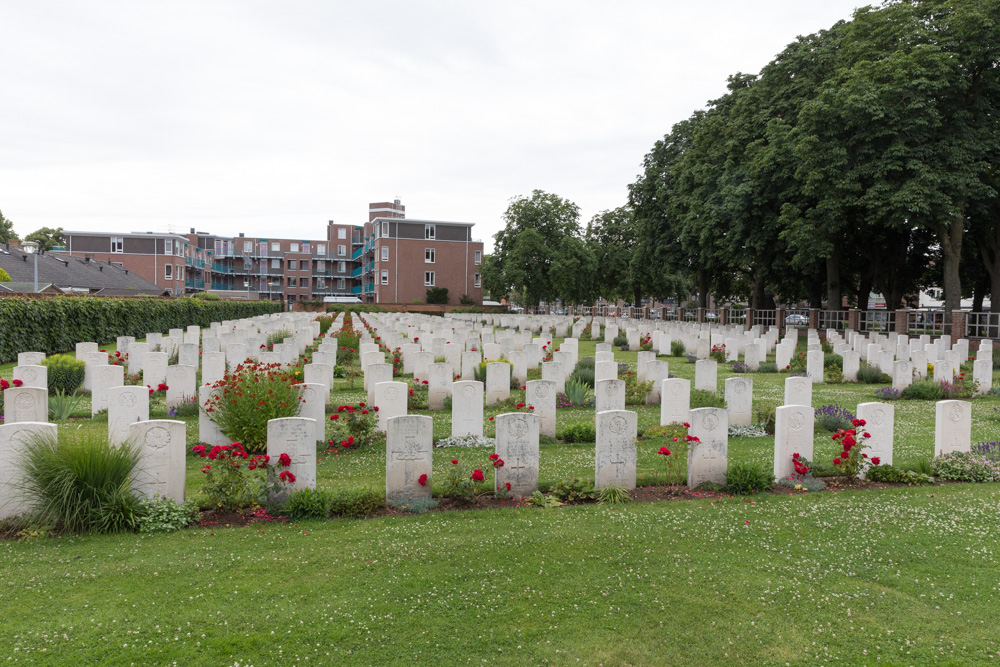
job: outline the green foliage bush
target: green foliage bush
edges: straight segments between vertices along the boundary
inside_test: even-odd
[[[289,497],[287,507],[289,517],[292,521],[318,519],[325,519],[329,514],[331,501],[333,496],[331,492],[326,490],[304,488],[293,492]]]
[[[156,499],[144,502],[142,515],[139,520],[139,532],[143,533],[162,532],[170,532],[182,529],[190,525],[196,521],[199,514],[197,506],[193,500],[189,500],[180,505],[171,498],[156,497]]]
[[[690,393],[690,409],[709,407],[725,408],[726,406],[724,397],[712,392],[705,390],[692,389]]]
[[[548,492],[563,502],[581,502],[595,499],[597,495],[593,480],[574,477],[558,481]]]
[[[208,327],[212,322],[282,312],[281,302],[224,300],[212,302],[190,298],[167,299],[147,298],[56,297],[41,299],[12,297],[0,299],[0,322],[4,322],[4,335],[0,337],[0,363],[15,361],[19,351],[35,350],[51,354],[72,350],[77,342],[91,341],[100,343],[113,341],[117,336],[133,336],[143,338],[147,332],[154,332],[193,325]]]
[[[778,369],[775,362],[760,362],[757,373],[777,373]]]
[[[943,389],[940,382],[929,379],[915,382],[904,389],[901,394],[901,398],[909,400],[931,400],[935,401],[943,399]]]
[[[30,437],[25,444],[23,456],[17,463],[23,473],[19,482],[23,494],[35,503],[28,519],[38,525],[57,527],[76,533],[92,532],[105,533],[137,530],[143,511],[143,502],[131,491],[129,479],[140,458],[139,448],[129,442],[115,448],[110,446],[106,437],[93,431],[82,431],[74,429],[60,429],[57,437]]]
[[[591,443],[596,442],[596,429],[594,424],[589,422],[578,422],[564,426],[559,433],[559,439],[567,443]]]
[[[843,364],[843,359],[841,355],[830,352],[824,355],[824,368],[832,368],[830,367],[842,368]]]
[[[934,474],[941,478],[954,481],[982,483],[1000,481],[1000,462],[994,461],[982,455],[962,452],[953,452],[935,458],[932,462],[932,467]]]
[[[207,292],[198,292],[191,295],[191,298],[207,301],[218,301],[222,299],[218,294]]]
[[[774,481],[773,471],[767,468],[762,463],[731,462],[727,468],[726,477],[726,486],[731,493],[743,495],[763,492],[771,489]]]
[[[594,388],[595,382],[595,369],[592,367],[582,367],[578,364],[577,368],[575,369],[570,378],[570,381],[581,383],[592,389]]]
[[[673,340],[671,344],[670,352],[671,356],[678,357],[684,356],[686,350],[685,346],[683,342],[679,340]]]
[[[864,364],[859,369],[857,375],[857,382],[863,384],[886,384],[891,383],[891,379],[888,375],[884,374],[878,366],[870,364]]]
[[[385,507],[386,503],[384,492],[368,489],[343,491],[335,493],[330,497],[329,510],[331,514],[349,518],[363,518]]]
[[[445,305],[449,303],[448,289],[443,287],[433,287],[426,290],[426,304],[434,304]]]
[[[86,365],[84,361],[76,360],[75,356],[67,354],[58,354],[44,359],[42,363],[47,367],[48,387],[49,394],[53,395],[59,392],[66,394],[73,394],[82,384],[84,378]]]
[[[619,335],[614,338],[612,345],[617,348],[623,345],[628,345],[628,340],[626,335]]]
[[[888,464],[884,463],[878,466],[872,466],[867,470],[866,479],[872,482],[883,483],[903,483],[914,486],[931,484],[935,481],[930,475],[919,472],[900,469]]]

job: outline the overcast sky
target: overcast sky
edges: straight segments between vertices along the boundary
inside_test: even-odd
[[[321,1],[71,2],[0,0],[0,209],[22,236],[42,226],[119,231],[186,231],[191,227],[220,234],[323,238],[327,219],[358,225],[367,220],[367,203],[401,197],[410,218],[471,221],[489,249],[509,199],[542,188],[578,203],[583,223],[599,211],[624,204],[645,152],[677,122],[724,93],[728,74],[758,71],[789,42],[851,16],[857,0],[550,1],[352,2]]]

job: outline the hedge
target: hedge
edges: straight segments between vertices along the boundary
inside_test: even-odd
[[[283,311],[282,302],[260,301],[206,301],[189,298],[166,299],[146,298],[57,297],[33,299],[18,297],[0,298],[0,363],[15,361],[19,351],[39,351],[50,354],[75,350],[75,343],[91,341],[100,344],[113,342],[117,336],[134,336],[141,339],[149,332],[165,332],[169,329],[197,325],[204,327],[216,322],[279,312]]]

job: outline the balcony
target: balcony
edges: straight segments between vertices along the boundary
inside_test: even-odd
[[[362,286],[360,285],[356,285],[351,288],[351,293],[354,294],[361,294],[362,292]]]
[[[351,256],[352,261],[355,261],[359,259],[363,253],[364,251],[364,247],[356,249]]]
[[[205,290],[205,281],[191,278],[186,278],[185,282],[187,288],[192,289],[198,289]]]

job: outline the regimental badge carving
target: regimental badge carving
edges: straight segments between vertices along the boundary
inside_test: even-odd
[[[873,425],[877,426],[881,426],[885,423],[886,419],[885,409],[878,408],[872,412],[870,421]]]
[[[463,396],[466,400],[470,401],[474,400],[476,395],[476,388],[470,385],[466,385],[462,390]]]
[[[953,404],[950,409],[949,416],[952,422],[958,422],[962,420],[964,412],[962,406],[958,404]]]
[[[801,412],[795,412],[790,415],[789,422],[790,428],[797,431],[801,429],[804,425],[806,420],[804,414]]]
[[[626,418],[619,416],[615,416],[610,422],[609,429],[613,434],[620,435],[626,432],[628,424]]]
[[[515,438],[523,438],[529,431],[526,417],[521,416],[512,419],[508,421],[507,430],[510,435]]]
[[[734,383],[734,392],[739,395],[744,394],[747,390],[747,383],[741,380],[741,381]]]
[[[15,399],[15,403],[16,407],[20,410],[28,410],[33,408],[34,404],[30,394],[26,393],[19,393]]]
[[[671,392],[673,396],[678,397],[681,395],[683,389],[680,383],[673,383],[671,388]]]
[[[27,382],[34,382],[37,378],[37,372],[33,369],[27,368],[22,371],[21,375],[23,380]]]
[[[399,393],[398,389],[395,387],[387,387],[384,394],[386,399],[391,402],[394,402],[398,399]]]
[[[543,383],[534,385],[533,384],[536,398],[543,399],[547,398],[549,394],[549,386]]]
[[[150,429],[146,433],[144,441],[146,446],[154,450],[163,450],[168,444],[170,439],[169,432],[165,428],[157,426]]]
[[[119,402],[120,406],[125,407],[131,407],[135,405],[137,400],[134,392],[127,392],[121,394],[119,398]]]
[[[719,425],[719,421],[718,417],[714,414],[709,413],[705,415],[702,420],[702,427],[707,431],[712,431],[716,429]]]
[[[617,396],[619,390],[619,386],[617,382],[611,382],[606,385],[606,391],[608,396],[611,397]]]

